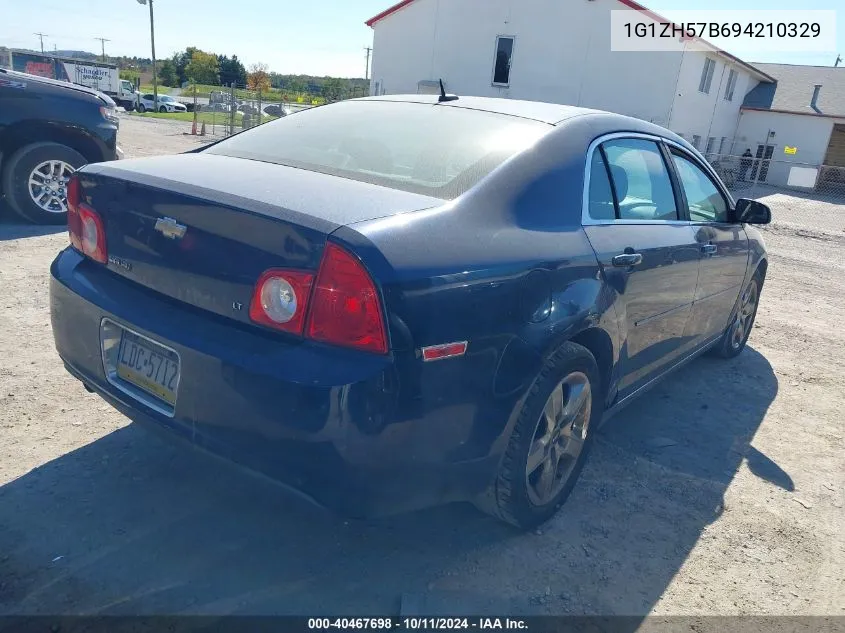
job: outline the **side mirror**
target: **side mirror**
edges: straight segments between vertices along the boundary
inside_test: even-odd
[[[768,206],[758,201],[749,199],[739,199],[736,204],[735,210],[734,214],[737,222],[752,224],[769,224],[771,221],[771,211]]]

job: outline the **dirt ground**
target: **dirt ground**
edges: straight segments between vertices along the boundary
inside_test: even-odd
[[[48,312],[48,263],[67,242],[66,233],[0,222],[0,589],[0,614],[179,614],[397,613],[420,604],[429,613],[692,615],[845,615],[845,398],[845,207],[779,194],[765,199],[773,206],[775,222],[763,232],[772,258],[756,326],[746,352],[731,362],[702,358],[686,367],[604,426],[579,484],[562,512],[535,534],[519,534],[461,504],[373,522],[344,522],[306,505],[273,486],[137,429],[66,373],[53,348]],[[119,140],[128,157],[182,151],[198,146],[184,124],[124,118]]]

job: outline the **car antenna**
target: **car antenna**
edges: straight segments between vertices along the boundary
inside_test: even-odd
[[[456,95],[452,94],[446,94],[442,78],[439,80],[440,90],[440,95],[438,101],[439,103],[458,100],[460,98]]]

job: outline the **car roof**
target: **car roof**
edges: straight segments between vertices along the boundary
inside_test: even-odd
[[[30,74],[14,71],[7,69],[0,68],[0,73],[13,77],[21,81],[40,83],[87,94],[104,99],[108,99],[107,95],[88,87],[64,81],[57,80]]]
[[[457,100],[438,103],[439,95],[433,95],[406,94],[407,95],[387,95],[357,99],[363,101],[383,101],[428,104],[469,109],[501,114],[530,119],[554,125],[564,120],[577,116],[594,113],[605,113],[600,110],[550,103],[511,99],[467,96],[460,96]]]

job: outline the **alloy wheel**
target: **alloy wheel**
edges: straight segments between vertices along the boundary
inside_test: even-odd
[[[731,337],[731,344],[734,349],[741,347],[750,333],[752,327],[758,299],[758,288],[756,280],[752,280],[742,296],[739,309],[733,325]]]
[[[68,181],[75,170],[70,164],[59,160],[49,160],[41,163],[34,168],[30,175],[28,182],[28,188],[31,198],[40,209],[51,213],[67,213],[67,196],[66,191]]]
[[[571,372],[556,386],[550,395],[536,426],[526,465],[526,480],[529,499],[534,506],[544,506],[553,500],[565,486],[572,475],[587,438],[592,402],[590,381],[583,372]]]

